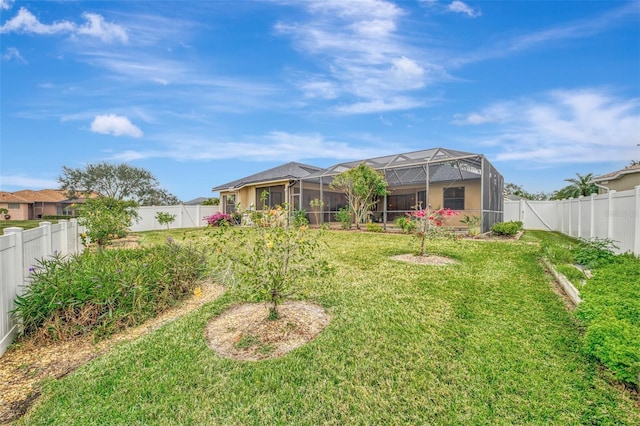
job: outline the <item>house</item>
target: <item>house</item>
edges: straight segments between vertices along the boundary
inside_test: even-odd
[[[287,202],[290,208],[317,213],[309,216],[309,220],[325,223],[334,221],[336,212],[347,205],[345,194],[330,189],[329,185],[335,175],[364,163],[383,173],[387,181],[390,194],[381,198],[371,212],[370,219],[385,225],[413,210],[417,206],[437,208],[450,208],[462,213],[448,224],[457,226],[465,215],[483,217],[483,230],[488,230],[494,223],[502,221],[504,179],[483,155],[441,148],[424,150],[336,164],[326,169],[298,163],[290,163],[215,187],[211,190],[220,192],[222,212],[233,213],[239,204],[243,209],[262,208],[261,198],[268,207]],[[313,200],[323,200],[319,211],[314,212]]]
[[[50,189],[38,190],[40,191],[28,190],[24,190],[13,192],[0,191],[0,208],[5,208],[9,210],[10,220],[36,220],[48,216],[74,216],[73,204],[84,201],[80,199],[76,200],[67,199],[66,191]]]
[[[321,170],[321,168],[295,162],[290,162],[283,165],[211,188],[214,192],[219,191],[221,211],[225,213],[234,213],[237,207],[248,209],[256,207],[260,209],[264,207],[261,203],[262,198],[267,206],[281,205],[285,202],[290,203],[294,194],[290,187],[301,179]]]
[[[608,192],[610,190],[620,191],[634,189],[635,187],[640,185],[640,163],[634,163],[620,170],[598,176],[591,179],[591,182],[597,185],[599,189],[598,193],[601,194]]]

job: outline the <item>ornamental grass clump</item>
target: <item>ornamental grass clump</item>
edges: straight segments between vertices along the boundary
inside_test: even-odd
[[[179,245],[169,239],[165,245],[142,249],[130,249],[87,251],[79,255],[59,256],[41,260],[30,269],[32,282],[23,295],[17,297],[14,315],[22,322],[22,336],[46,340],[64,340],[83,335],[105,337],[122,328],[138,324],[174,305],[194,290],[198,282],[205,277],[209,269],[205,251],[190,245]]]

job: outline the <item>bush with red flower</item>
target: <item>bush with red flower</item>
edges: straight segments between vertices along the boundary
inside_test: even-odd
[[[208,226],[216,227],[221,226],[229,226],[233,224],[234,220],[232,216],[228,214],[219,212],[209,216],[204,217],[208,224]]]
[[[450,231],[444,227],[446,220],[450,217],[458,215],[459,211],[453,210],[449,208],[431,209],[431,205],[424,209],[419,204],[415,210],[406,215],[417,224],[415,228],[417,235],[420,240],[420,248],[419,255],[423,257],[425,250],[425,242],[428,237],[445,236],[445,234],[450,233]]]

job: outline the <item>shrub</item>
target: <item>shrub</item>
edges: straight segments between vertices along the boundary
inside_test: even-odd
[[[208,226],[218,227],[219,226],[229,226],[235,223],[234,219],[231,215],[224,213],[219,212],[209,216],[203,218],[208,222]]]
[[[171,306],[194,290],[197,282],[205,276],[209,268],[204,250],[187,245],[181,246],[168,239],[167,244],[146,249],[131,249],[86,251],[80,255],[66,257],[56,256],[41,261],[30,269],[32,282],[24,294],[16,298],[16,309],[12,312],[21,322],[23,327],[22,334],[48,340],[68,339],[80,335],[106,336],[119,329],[140,323]]]
[[[611,369],[615,377],[623,381],[639,385],[640,365],[640,299],[640,260],[631,255],[621,255],[609,264],[594,270],[594,275],[581,290],[583,301],[576,311],[576,316],[585,322],[586,328],[584,347],[587,353],[594,356]]]
[[[309,221],[307,218],[307,214],[305,210],[294,210],[292,217],[292,226],[297,227],[309,225]]]
[[[615,256],[614,251],[617,247],[612,240],[608,239],[595,238],[591,240],[580,238],[577,247],[574,251],[576,262],[589,268],[595,268],[612,262]]]
[[[366,228],[368,232],[383,232],[383,227],[380,225],[376,223],[370,223],[372,222],[368,223],[367,222]]]
[[[78,223],[86,228],[86,233],[82,236],[84,244],[93,243],[102,246],[112,239],[125,237],[127,233],[127,229],[131,224],[133,220],[138,218],[138,214],[136,209],[137,203],[130,201],[126,201],[105,197],[100,197],[96,198],[87,198],[85,202],[77,206],[77,211],[79,216]]]
[[[340,222],[342,230],[343,229],[349,229],[351,228],[352,220],[351,213],[349,207],[342,207],[344,208],[340,208],[335,214],[335,217],[338,222]]]
[[[491,228],[491,230],[494,234],[506,236],[515,236],[523,227],[523,223],[520,221],[510,221],[508,222],[499,222],[494,224]]]
[[[400,228],[402,232],[407,234],[415,232],[416,226],[416,222],[411,219],[410,214],[406,214],[408,215],[398,217],[394,220],[394,224]]]

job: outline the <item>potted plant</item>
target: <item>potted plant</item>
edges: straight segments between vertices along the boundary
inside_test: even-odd
[[[3,216],[5,220],[11,219],[10,218],[9,210],[6,208],[0,208],[0,215],[4,215]]]

